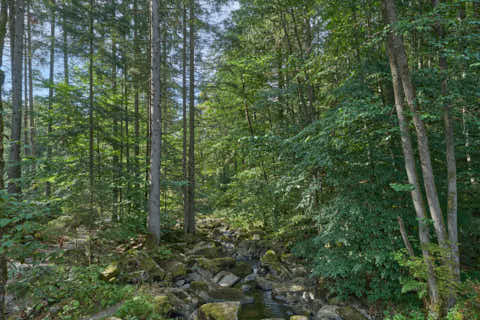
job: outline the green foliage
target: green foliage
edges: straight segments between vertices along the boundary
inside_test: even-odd
[[[157,313],[154,299],[150,296],[142,295],[138,295],[126,300],[117,312],[116,311],[116,316],[120,317],[126,320],[160,320],[164,319],[161,315]]]
[[[78,319],[83,315],[87,315],[106,308],[120,302],[133,293],[133,288],[129,286],[121,286],[109,283],[99,280],[98,275],[101,269],[97,266],[81,267],[77,266],[69,268],[58,266],[43,266],[41,265],[26,269],[11,270],[12,274],[11,278],[19,279],[10,285],[9,290],[16,295],[20,297],[24,296],[30,301],[39,309],[58,303],[62,306],[59,312],[60,319],[69,320],[74,320]]]

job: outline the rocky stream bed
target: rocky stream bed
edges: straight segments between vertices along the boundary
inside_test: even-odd
[[[144,292],[148,292],[152,297],[157,309],[168,319],[212,320],[256,320],[265,319],[308,320],[360,320],[371,319],[364,307],[358,302],[353,301],[347,304],[330,295],[327,284],[309,276],[310,271],[290,254],[285,253],[281,246],[263,238],[262,232],[246,234],[232,229],[222,219],[206,217],[198,221],[199,236],[189,239],[179,237],[166,240],[172,253],[167,259],[152,246],[149,250],[146,245],[136,245],[123,248],[124,253],[117,259],[112,261],[99,274],[99,281],[135,284]],[[121,303],[81,319],[86,320],[106,319],[119,320],[115,315]],[[15,301],[10,297],[10,308],[15,311]]]

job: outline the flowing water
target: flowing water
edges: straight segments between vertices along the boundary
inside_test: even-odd
[[[273,298],[271,291],[265,291],[258,289],[254,289],[247,294],[254,298],[254,303],[242,305],[239,315],[239,320],[258,320],[266,318],[279,318],[288,319],[293,313],[289,307]]]

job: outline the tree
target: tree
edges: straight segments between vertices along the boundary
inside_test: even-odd
[[[161,63],[160,25],[159,14],[159,0],[150,0],[151,20],[151,77],[152,81],[151,88],[151,113],[152,117],[151,126],[151,145],[150,168],[150,181],[149,206],[148,229],[158,243],[160,240],[161,235],[160,202],[161,162],[162,150],[162,121],[161,98],[161,85],[160,81]]]

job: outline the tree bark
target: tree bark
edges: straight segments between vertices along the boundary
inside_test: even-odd
[[[405,48],[402,40],[399,35],[392,31],[391,36],[392,55],[394,55],[406,100],[413,118],[416,132],[422,172],[425,190],[431,216],[434,223],[434,227],[438,241],[441,247],[448,249],[447,238],[447,234],[440,205],[434,177],[430,154],[428,138],[425,126],[420,116],[416,96],[415,89],[410,74]],[[384,0],[387,23],[393,26],[397,23],[397,18],[395,5],[393,0]]]
[[[160,74],[161,61],[160,60],[161,51],[159,23],[159,0],[150,0],[151,12],[151,32],[152,38],[151,43],[152,47],[151,56],[151,75],[152,83],[151,88],[152,102],[151,107],[152,121],[151,128],[152,132],[151,139],[150,180],[149,210],[148,229],[153,236],[158,243],[161,237],[160,222],[160,190],[161,168],[162,129],[161,91]]]
[[[24,22],[24,0],[17,0],[15,3],[15,13],[10,16],[15,17],[14,22],[14,32],[11,36],[12,50],[12,113],[11,132],[10,143],[9,164],[7,172],[9,180],[8,187],[8,193],[19,197],[21,193],[21,185],[20,181],[21,175],[21,159],[20,155],[21,143],[22,109],[22,86],[23,44]]]
[[[184,231],[188,233],[189,218],[188,201],[188,185],[187,181],[188,177],[187,170],[187,104],[187,35],[187,8],[186,1],[183,1],[183,35],[182,58],[182,111],[183,133],[182,168],[183,173],[183,177],[185,184],[183,187],[183,195],[184,217]]]
[[[94,18],[93,13],[95,2],[95,0],[90,0],[89,17],[89,83],[89,174],[90,212],[93,218],[94,210],[94,182],[95,184],[94,175],[94,96],[93,79],[94,47]]]
[[[188,179],[188,219],[185,228],[186,233],[193,234],[195,233],[195,0],[189,0],[189,7],[190,14],[189,25],[190,30],[189,49],[189,62],[190,66],[189,75],[190,80],[189,87],[189,134]]]
[[[52,133],[52,110],[54,91],[54,78],[55,56],[55,25],[56,21],[55,16],[55,8],[56,0],[51,0],[51,24],[50,35],[51,39],[50,48],[50,55],[49,78],[49,87],[48,110],[48,124],[47,133],[50,140]],[[50,141],[47,145],[47,166],[50,170],[51,165],[52,149],[52,144]],[[51,195],[51,183],[47,181],[46,186],[46,195],[49,199]]]
[[[4,130],[3,107],[3,86],[5,78],[5,75],[2,69],[3,65],[3,58],[4,44],[7,28],[8,12],[8,7],[7,0],[2,0],[0,10],[0,190],[4,190],[5,186],[4,181],[4,171],[5,167],[4,158]],[[5,302],[6,284],[8,279],[6,255],[0,253],[0,320],[6,320],[6,315]],[[4,230],[0,227],[0,240],[3,236]]]
[[[29,105],[30,125],[30,140],[31,156],[35,159],[36,155],[36,147],[35,143],[36,139],[36,132],[34,108],[33,83],[33,71],[32,62],[33,58],[32,37],[31,13],[30,10],[30,1],[27,4],[27,35],[28,57],[28,67],[29,89]],[[34,174],[36,169],[36,165],[35,161],[32,164],[32,173]]]
[[[415,210],[419,226],[419,236],[420,244],[424,261],[427,267],[427,280],[429,289],[431,306],[435,309],[439,308],[441,301],[437,280],[434,273],[434,269],[428,249],[430,242],[428,227],[426,223],[426,206],[424,202],[416,169],[413,147],[404,108],[404,101],[402,84],[398,62],[395,56],[395,50],[399,49],[395,47],[394,42],[395,34],[390,32],[387,41],[387,50],[389,58],[395,101],[395,106],[400,129],[402,147],[405,160],[405,167],[409,183],[414,187],[411,193],[412,200]],[[387,9],[393,5],[393,0],[384,0],[384,12],[387,23],[392,23],[388,18]]]

